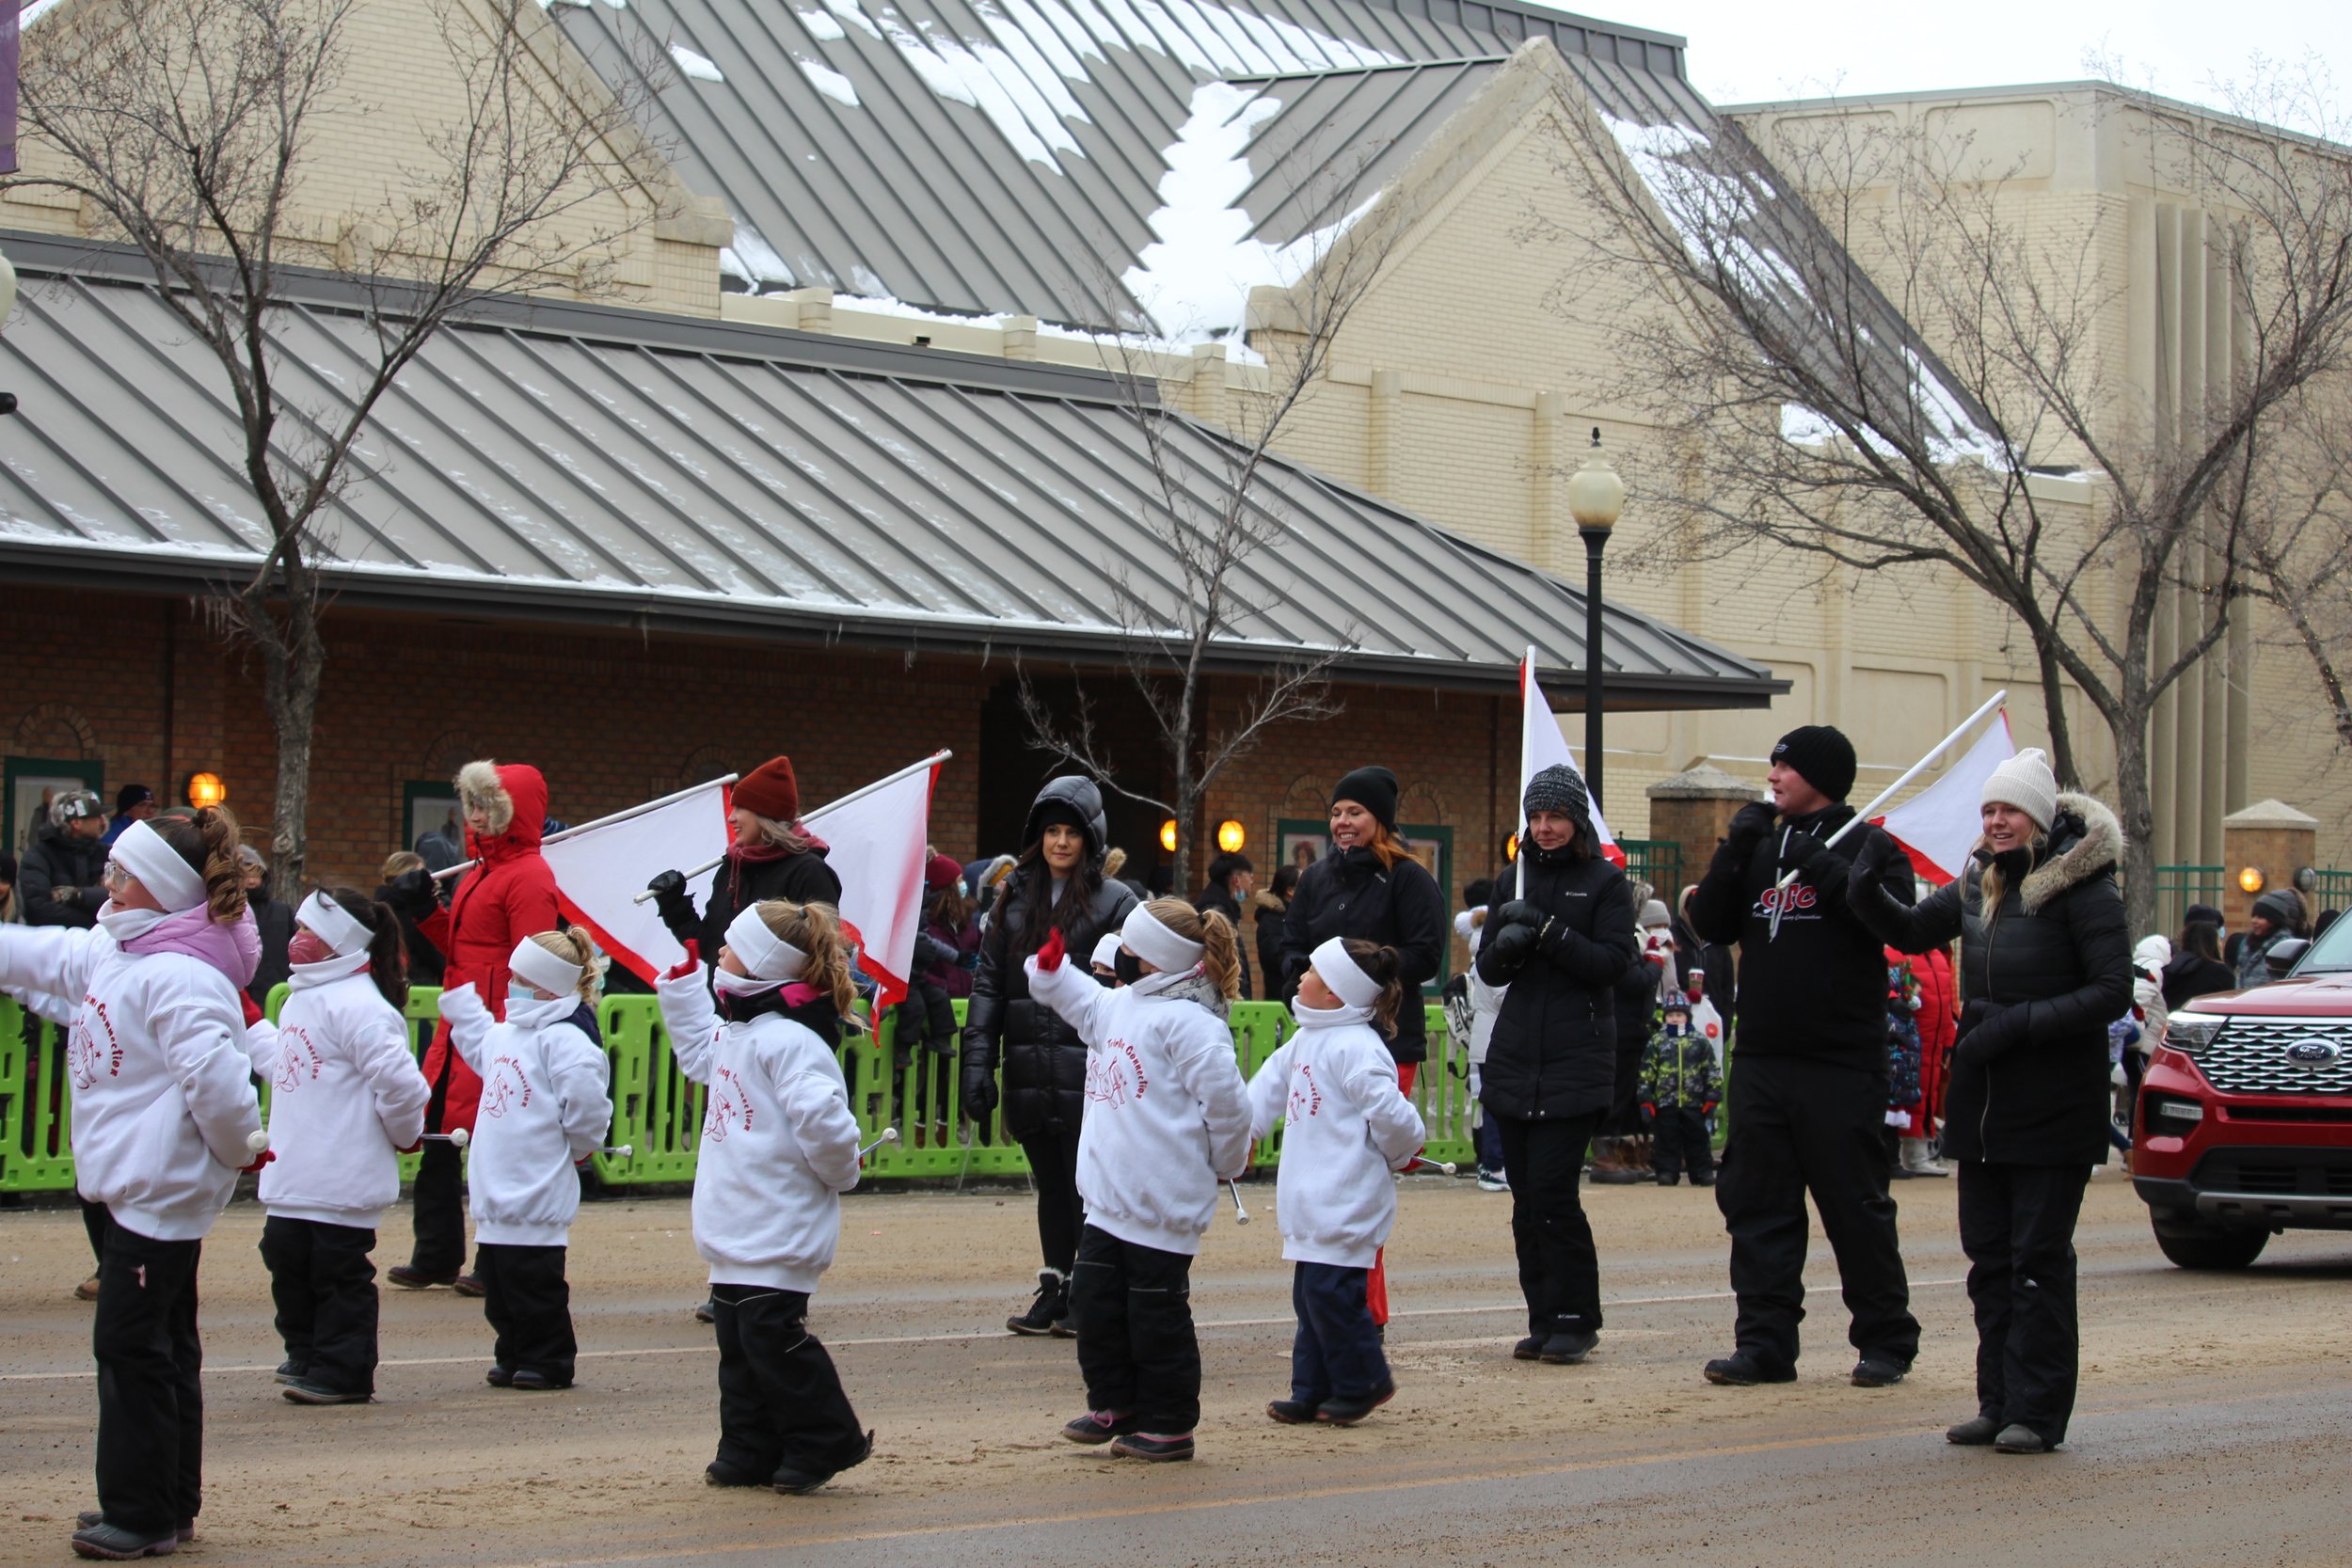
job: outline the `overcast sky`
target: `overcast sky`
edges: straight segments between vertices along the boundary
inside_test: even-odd
[[[2279,60],[2334,59],[2352,74],[2352,0],[1970,0],[1931,5],[1894,0],[1808,0],[1794,6],[1750,0],[1590,0],[1559,8],[1688,37],[1688,74],[1706,98],[1718,104],[1795,97],[2080,80],[2090,51],[2121,56],[2133,83],[2182,100],[2220,105],[2209,79],[2247,77],[2255,49]],[[2339,102],[2352,80],[2337,80]]]

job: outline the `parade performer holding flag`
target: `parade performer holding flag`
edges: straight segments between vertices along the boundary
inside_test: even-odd
[[[699,915],[690,895],[688,875],[666,869],[646,884],[662,921],[682,949],[691,940],[706,954],[717,953],[732,922],[745,909],[770,900],[840,905],[843,883],[828,861],[830,846],[803,824],[796,774],[790,757],[778,754],[735,784],[731,804],[732,837]],[[675,855],[682,847],[674,841],[663,852]]]

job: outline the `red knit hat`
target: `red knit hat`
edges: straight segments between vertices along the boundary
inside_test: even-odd
[[[800,803],[796,777],[789,757],[778,755],[760,766],[736,784],[732,801],[736,807],[749,810],[765,818],[788,824],[799,820]]]
[[[945,889],[961,881],[963,874],[962,866],[951,857],[945,854],[934,854],[927,864],[925,877],[926,886],[935,889]]]

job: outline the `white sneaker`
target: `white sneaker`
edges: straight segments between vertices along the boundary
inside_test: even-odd
[[[1492,1172],[1482,1168],[1477,1172],[1476,1184],[1480,1191],[1494,1192],[1506,1192],[1510,1190],[1507,1180],[1502,1173]]]

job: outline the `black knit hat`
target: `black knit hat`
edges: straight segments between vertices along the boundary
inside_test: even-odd
[[[1808,724],[1787,733],[1773,748],[1770,760],[1788,766],[1820,793],[1835,802],[1843,802],[1851,791],[1857,771],[1857,757],[1851,741],[1836,727]]]
[[[1353,800],[1370,811],[1381,824],[1391,832],[1395,832],[1399,792],[1398,781],[1392,771],[1384,767],[1371,766],[1351,771],[1341,779],[1332,792],[1332,800]]]
[[[1578,772],[1564,765],[1554,764],[1542,768],[1528,784],[1523,795],[1523,809],[1526,819],[1531,821],[1538,812],[1550,811],[1566,815],[1581,829],[1589,831],[1591,825],[1589,789]]]
[[[2222,927],[2226,923],[2222,912],[2218,908],[2206,904],[2199,903],[2190,905],[2185,910],[2183,922],[2184,926],[2201,923]]]

